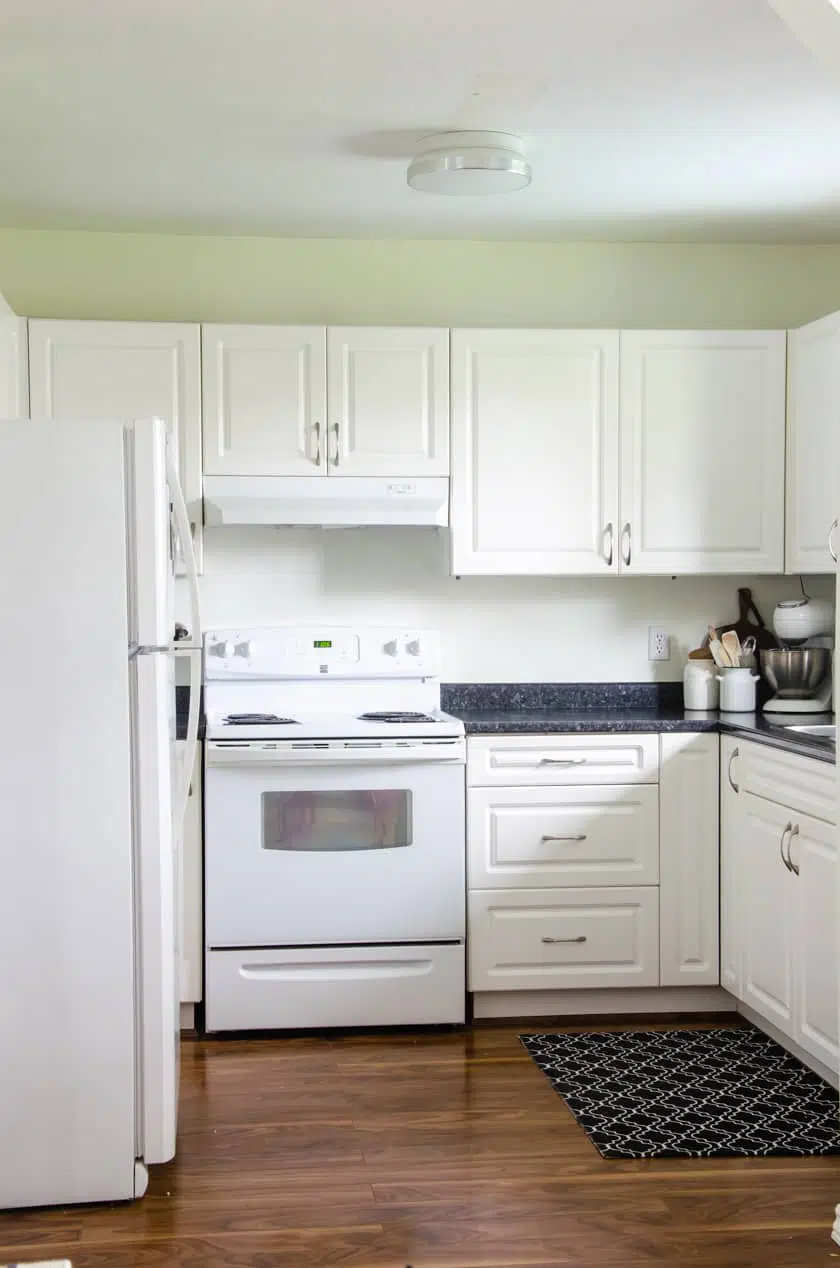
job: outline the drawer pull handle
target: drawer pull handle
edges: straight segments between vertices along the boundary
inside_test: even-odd
[[[558,944],[569,943],[578,944],[585,943],[588,938],[584,935],[580,935],[576,937],[561,938],[546,936],[542,937],[542,943],[547,944]]]
[[[733,750],[729,758],[727,774],[729,783],[732,789],[736,794],[740,794],[740,786],[732,779],[732,766],[735,759],[739,757],[739,748],[736,746]]]
[[[798,823],[792,827],[788,841],[787,857],[790,865],[790,869],[796,877],[800,875],[800,866],[793,860],[792,853],[793,838],[799,834],[800,830]]]
[[[584,842],[587,838],[586,834],[579,834],[562,836],[556,835],[545,834],[540,837],[540,843],[544,844],[552,842]]]
[[[539,766],[553,765],[562,766],[575,766],[585,764],[587,759],[556,759],[547,757],[540,759]]]
[[[789,832],[792,833],[792,823],[788,822],[782,832],[779,845],[781,859],[788,871],[792,871],[793,869],[788,857],[785,852],[785,840]]]

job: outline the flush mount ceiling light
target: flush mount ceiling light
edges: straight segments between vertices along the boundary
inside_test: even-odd
[[[484,131],[454,131],[432,135],[423,139],[407,170],[408,185],[421,192],[448,195],[486,195],[513,192],[527,187],[531,180],[531,166],[525,157],[521,138],[513,134]]]

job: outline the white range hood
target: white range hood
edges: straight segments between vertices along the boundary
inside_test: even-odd
[[[342,527],[365,526],[416,526],[447,527],[448,521],[449,482],[447,478],[420,477],[403,479],[353,477],[209,476],[204,478],[204,510],[206,525],[227,525],[238,524],[286,526],[301,525]]]

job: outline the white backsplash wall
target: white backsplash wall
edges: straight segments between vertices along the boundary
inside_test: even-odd
[[[680,679],[687,651],[700,642],[709,621],[730,622],[738,617],[736,589],[748,584],[768,625],[776,600],[799,594],[798,578],[504,578],[450,577],[448,567],[449,534],[444,530],[414,529],[321,530],[317,529],[207,528],[205,538],[205,574],[201,584],[203,628],[301,621],[429,627],[442,631],[445,681],[639,681]],[[663,625],[671,636],[672,660],[653,664],[647,660],[648,625]],[[831,578],[806,578],[809,593],[832,598],[834,585]]]

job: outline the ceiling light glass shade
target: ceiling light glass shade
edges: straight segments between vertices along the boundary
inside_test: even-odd
[[[527,187],[531,180],[531,166],[525,157],[523,143],[519,137],[506,133],[473,131],[443,133],[427,137],[420,144],[417,154],[408,166],[407,177],[409,186],[421,192],[448,195],[490,195],[517,191]]]

